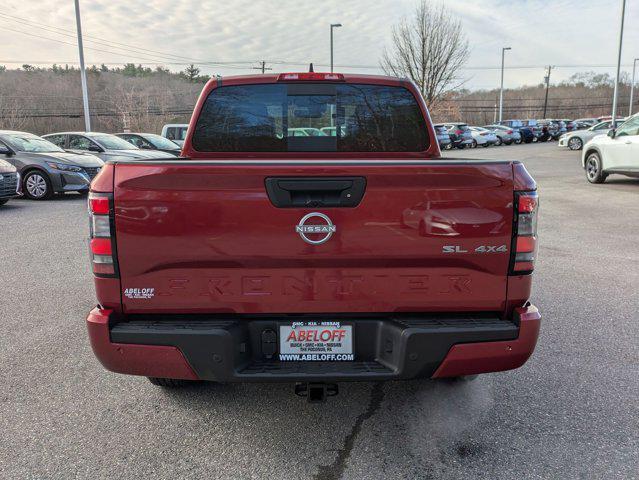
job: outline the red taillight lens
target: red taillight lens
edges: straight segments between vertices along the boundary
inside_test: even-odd
[[[113,216],[112,198],[111,194],[90,192],[88,201],[90,220],[90,250],[92,269],[94,274],[98,276],[117,276],[117,272],[114,251],[114,240],[112,232]]]
[[[463,131],[458,129],[457,131],[456,129],[456,134],[459,135],[463,134]]]
[[[112,256],[111,238],[92,238],[90,241],[90,245],[91,251],[94,255],[105,256]]]
[[[98,196],[93,192],[89,197],[89,208],[90,212],[94,214],[107,215],[109,214],[109,197]]]
[[[534,269],[537,247],[537,227],[538,205],[538,197],[537,192],[515,192],[515,216],[514,235],[511,262],[511,274],[520,274],[531,273]]]
[[[507,130],[507,134],[513,134],[513,130]]]
[[[527,195],[520,195],[518,200],[518,213],[531,213],[535,211],[537,207],[537,203],[538,197],[537,195],[531,195],[525,194]]]

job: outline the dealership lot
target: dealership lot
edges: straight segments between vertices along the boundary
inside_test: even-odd
[[[88,264],[86,199],[74,194],[41,203],[15,199],[0,209],[0,328],[0,372],[3,384],[0,400],[0,478],[134,477],[337,478],[633,478],[639,471],[639,323],[637,319],[639,280],[639,180],[613,176],[603,185],[589,185],[580,166],[580,153],[557,148],[554,143],[446,152],[445,157],[522,159],[539,184],[541,201],[540,246],[533,298],[544,317],[540,341],[532,359],[518,371],[486,375],[464,385],[430,381],[340,385],[340,395],[321,405],[309,405],[293,395],[292,385],[208,385],[166,392],[142,379],[107,373],[92,356],[83,321],[95,298]]]

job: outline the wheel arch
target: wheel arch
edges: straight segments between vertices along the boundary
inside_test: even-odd
[[[25,180],[29,173],[36,171],[46,176],[46,180],[47,178],[52,191],[51,194],[54,194],[58,191],[56,185],[57,182],[54,182],[54,179],[50,173],[46,169],[39,165],[26,165],[20,172],[20,174],[23,191],[26,187]]]
[[[599,156],[602,171],[604,170],[603,165],[603,156],[598,148],[591,146],[584,145],[583,149],[584,153],[582,157],[582,168],[586,169],[586,161],[589,155],[593,153],[597,153]]]

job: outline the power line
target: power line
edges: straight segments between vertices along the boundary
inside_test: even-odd
[[[44,36],[13,29],[6,27],[2,27],[3,31],[10,31],[32,37],[38,38],[63,44],[77,47],[77,43]],[[197,63],[197,65],[205,65],[214,66],[217,68],[224,68],[244,69],[249,68],[243,65],[233,64],[218,64],[214,62],[205,62],[203,63]],[[126,53],[118,52],[110,50],[106,50],[94,47],[86,47],[85,45],[84,49],[128,57],[134,57]],[[155,60],[156,64],[166,64],[165,59],[159,59],[146,54],[136,52],[132,52],[136,55],[142,55],[148,60]],[[77,64],[77,62],[64,62],[71,64]],[[185,64],[192,64],[196,64],[193,61]],[[5,62],[8,63],[15,63],[13,62]],[[52,63],[50,62],[42,62],[45,63]]]
[[[212,62],[181,55],[177,55],[161,51],[154,50],[136,46],[120,42],[113,41],[90,35],[83,35],[85,40],[95,43],[122,50],[123,49],[114,45],[117,45],[135,50],[157,54],[156,56],[167,57],[172,57],[175,59],[188,60],[190,63],[197,62],[202,65],[207,64],[218,65],[231,64],[235,65],[239,63],[254,63],[252,62]],[[56,34],[74,38],[76,37],[75,33],[71,30],[66,29],[10,15],[4,13],[0,13],[0,17],[7,17],[14,21],[30,26],[34,25]]]

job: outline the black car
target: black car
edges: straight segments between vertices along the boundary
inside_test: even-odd
[[[173,141],[159,135],[147,133],[121,133],[116,135],[141,149],[150,150],[157,150],[173,154],[178,157],[180,156],[181,147]]]
[[[19,175],[16,168],[5,160],[0,159],[0,206],[5,204],[12,198],[18,195],[19,187]]]

